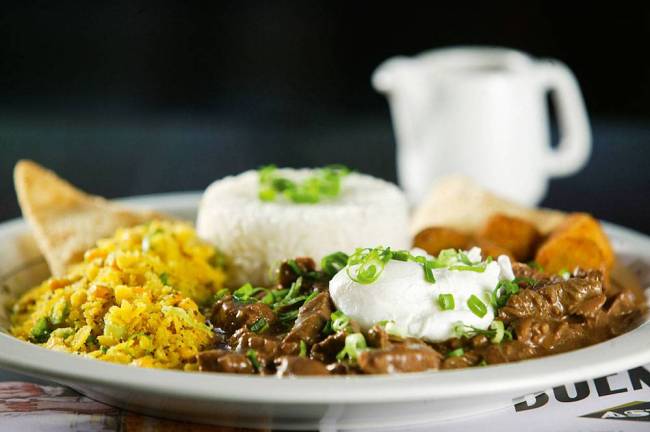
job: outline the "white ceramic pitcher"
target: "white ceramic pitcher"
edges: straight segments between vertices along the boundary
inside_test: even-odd
[[[576,172],[587,162],[591,149],[591,134],[586,111],[576,79],[565,65],[555,60],[536,60],[521,52],[503,48],[481,47],[460,47],[429,51],[412,58],[396,57],[388,60],[379,66],[371,78],[374,87],[388,96],[397,142],[398,178],[410,201],[415,204],[424,197],[435,179],[451,174],[468,175],[495,192],[524,204],[535,205],[544,197],[550,177],[568,175]],[[549,92],[556,108],[560,141],[555,149],[551,147],[546,96]]]

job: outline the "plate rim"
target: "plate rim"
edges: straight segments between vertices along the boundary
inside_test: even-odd
[[[555,385],[603,376],[650,363],[650,320],[633,330],[610,340],[571,352],[508,364],[459,370],[434,371],[394,375],[278,378],[274,376],[244,376],[228,374],[189,372],[139,368],[100,361],[49,350],[17,339],[7,334],[0,333],[0,366],[21,373],[79,387],[86,385],[103,386],[133,390],[161,396],[172,394],[176,397],[197,400],[309,405],[316,404],[345,404],[388,403],[459,398],[504,393],[518,393],[549,388]],[[201,192],[192,191],[146,195],[122,198],[114,201],[139,207],[153,207],[162,211],[193,211],[187,206],[196,206],[200,200]],[[610,223],[604,222],[605,228],[615,241],[633,243],[636,257],[650,257],[650,236]],[[0,223],[0,236],[28,230],[25,223],[20,217]],[[624,355],[609,356],[613,350]]]

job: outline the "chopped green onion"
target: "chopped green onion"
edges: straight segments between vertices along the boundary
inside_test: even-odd
[[[288,200],[295,203],[317,203],[324,197],[336,197],[340,192],[342,178],[349,174],[350,170],[342,166],[330,166],[315,170],[313,175],[301,182],[295,182],[289,179],[279,176],[277,167],[273,165],[269,165],[261,168],[258,172],[260,188],[258,192],[259,199],[266,202],[275,201],[279,193],[283,195]]]
[[[566,268],[562,268],[557,274],[565,280],[567,280],[569,279],[571,275],[570,271]]]
[[[246,356],[251,362],[255,370],[258,371],[260,370],[260,364],[258,360],[257,353],[254,349],[249,349],[246,354]]]
[[[403,337],[403,335],[396,325],[395,321],[391,320],[385,320],[377,323],[380,326],[385,330],[387,334],[394,336],[401,337]]]
[[[482,265],[461,265],[451,266],[450,265],[449,270],[462,271],[470,271],[479,273],[483,273],[486,269],[486,265],[480,264]]]
[[[447,353],[447,357],[459,357],[464,355],[464,350],[461,346],[461,348],[456,349]]]
[[[263,188],[265,189],[260,189],[258,193],[258,196],[261,201],[270,202],[275,200],[276,196],[276,192],[274,189],[270,188]]]
[[[290,325],[297,319],[298,315],[298,310],[292,310],[292,311],[284,313],[279,314],[278,319],[279,317],[280,322],[285,325]]]
[[[401,251],[393,251],[392,255],[392,259],[394,260],[401,261],[408,261],[412,257],[411,256],[410,252],[403,250],[399,250]]]
[[[261,302],[270,306],[271,305],[275,302],[275,297],[273,293],[274,292],[270,290],[262,297]]]
[[[505,280],[500,280],[495,289],[491,292],[490,303],[496,308],[500,308],[506,305],[510,297],[511,296],[519,292],[520,288],[516,280],[511,281]]]
[[[302,357],[307,357],[307,346],[304,340],[300,340],[300,349],[299,356]]]
[[[367,345],[364,336],[360,333],[354,333],[346,336],[344,349],[339,352],[336,356],[337,360],[342,360],[346,358],[352,361],[356,361],[360,353],[367,349]]]
[[[301,276],[303,272],[302,270],[294,259],[289,259],[291,260],[287,260],[287,264],[297,276]]]
[[[495,335],[489,340],[494,344],[499,344],[503,339],[505,334],[505,330],[503,322],[499,320],[496,320],[491,323],[490,328],[494,330],[495,330]]]
[[[496,320],[491,323],[489,330],[480,329],[472,326],[466,326],[461,322],[457,322],[453,327],[454,336],[459,338],[464,337],[469,339],[477,335],[482,335],[490,339],[491,342],[496,344],[500,343],[504,340],[511,340],[513,339],[511,331],[504,328],[503,324],[500,320]]]
[[[484,302],[479,299],[476,295],[472,294],[467,301],[467,305],[474,314],[480,318],[483,318],[487,313],[487,307]]]
[[[424,270],[424,276],[426,281],[430,283],[435,283],[436,281],[432,271],[432,262],[430,261],[425,261],[423,268]]]
[[[319,294],[319,292],[317,291],[312,291],[305,299],[303,305],[305,305],[307,304]]]
[[[540,272],[544,272],[544,268],[538,263],[535,261],[531,261],[527,263],[528,266]]]
[[[466,253],[462,252],[458,252],[458,259],[464,264],[468,266],[472,266],[474,264],[469,258]]]
[[[169,277],[168,273],[164,272],[160,274],[159,277],[160,280],[163,285],[168,286],[169,284]]]
[[[440,294],[438,297],[438,304],[441,310],[445,311],[446,310],[453,310],[455,307],[455,302],[453,294],[445,293],[447,294]]]
[[[258,170],[258,172],[260,183],[270,183],[273,179],[273,174],[277,171],[277,167],[276,166],[271,164],[272,165],[268,165],[264,166]]]
[[[321,332],[324,335],[329,335],[335,332],[333,331],[332,326],[332,321],[331,319],[327,321]]]
[[[216,302],[220,300],[230,293],[230,291],[226,288],[222,288],[214,294],[213,298],[214,302]]]
[[[340,311],[336,311],[331,314],[331,327],[334,332],[345,331],[349,327],[350,323],[350,318]]]
[[[339,251],[326,256],[321,260],[321,267],[324,272],[330,277],[332,277],[346,266],[349,258],[347,254]]]
[[[260,318],[252,324],[250,328],[251,331],[255,333],[261,333],[268,329],[269,327],[267,320],[264,318]]]
[[[362,249],[357,249],[353,255],[349,257],[347,268],[347,275],[354,281],[361,284],[370,284],[376,281],[382,273],[386,264],[391,260],[392,254],[390,248],[378,247],[372,249],[368,248]]]

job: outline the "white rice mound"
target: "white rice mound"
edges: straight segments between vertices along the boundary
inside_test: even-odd
[[[216,181],[208,187],[202,198],[197,221],[198,235],[212,243],[230,258],[230,267],[228,285],[235,288],[248,281],[257,286],[267,286],[274,282],[273,271],[282,260],[303,256],[312,257],[318,264],[324,256],[337,251],[351,253],[358,247],[390,246],[395,249],[406,249],[410,247],[408,204],[405,197],[398,187],[393,184],[367,175],[352,173],[342,178],[340,195],[333,198],[325,198],[316,204],[295,204],[280,196],[273,202],[263,202],[258,197],[258,171],[248,171],[241,174]],[[307,177],[314,172],[309,169],[282,169],[278,172],[284,177],[297,180]]]

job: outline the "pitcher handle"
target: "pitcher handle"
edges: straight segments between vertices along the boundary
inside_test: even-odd
[[[538,64],[542,84],[550,94],[556,108],[559,133],[559,141],[557,149],[549,149],[545,163],[548,174],[552,176],[566,176],[575,173],[585,165],[590,155],[592,138],[587,113],[577,80],[569,68],[561,62],[554,60],[540,60]]]

